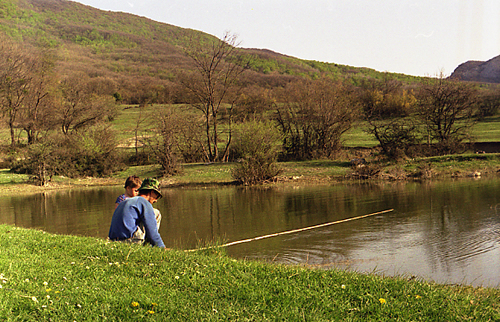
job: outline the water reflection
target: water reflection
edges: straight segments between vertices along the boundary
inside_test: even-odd
[[[228,250],[229,255],[239,258],[258,259],[292,264],[303,263],[322,268],[338,267],[367,272],[375,271],[384,274],[412,275],[442,283],[462,283],[498,287],[500,283],[500,202],[498,194],[500,181],[480,179],[443,182],[374,184],[370,183],[323,186],[271,187],[245,188],[241,187],[202,189],[166,189],[162,200],[156,204],[164,216],[160,232],[167,246],[186,249],[196,247],[199,241],[218,240],[233,241],[330,222],[393,208],[393,212],[323,228],[232,246]],[[116,197],[123,192],[121,187],[50,192],[27,196],[9,196],[0,199],[0,222],[19,226],[40,228],[53,233],[82,235],[106,238]]]
[[[109,228],[110,213],[114,211],[114,202],[116,198],[110,191],[119,191],[121,190],[106,188],[96,188],[92,189],[77,189],[65,191],[49,191],[41,194],[8,196],[0,198],[0,223],[15,225],[22,227],[42,229],[53,233],[103,237],[107,235]]]

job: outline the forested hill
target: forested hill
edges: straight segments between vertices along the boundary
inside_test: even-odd
[[[198,31],[182,28],[126,13],[104,11],[75,2],[64,0],[1,0],[0,5],[0,30],[16,40],[57,49],[60,59],[59,64],[61,73],[80,70],[94,76],[101,76],[130,81],[140,78],[154,78],[162,80],[174,80],[176,74],[179,70],[191,68],[191,61],[184,53],[184,49],[190,39],[195,38],[202,42],[206,41],[215,36]],[[269,50],[249,49],[242,49],[241,53],[252,57],[250,65],[255,81],[272,84],[281,82],[285,79],[302,76],[315,78],[323,74],[329,74],[338,77],[357,75],[361,77],[368,76],[378,78],[382,73],[366,68],[358,68],[342,65],[302,60],[273,52]],[[412,78],[405,75],[395,75],[399,78]]]

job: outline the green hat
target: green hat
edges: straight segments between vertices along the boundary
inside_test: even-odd
[[[159,198],[158,199],[162,197],[162,195],[160,189],[160,183],[157,179],[151,178],[146,178],[142,183],[141,187],[138,189],[139,191],[144,190],[152,190],[158,193],[159,194]]]

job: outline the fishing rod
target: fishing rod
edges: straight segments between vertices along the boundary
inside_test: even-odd
[[[247,239],[235,241],[220,245],[216,245],[189,250],[186,251],[194,251],[210,249],[215,248],[219,248],[232,246],[238,244],[246,243],[273,237],[289,234],[305,231],[342,223],[350,221],[356,220],[381,214],[393,211],[395,209],[389,209],[381,211],[372,213],[358,216],[336,221],[316,225],[303,228],[286,231],[265,235]]]

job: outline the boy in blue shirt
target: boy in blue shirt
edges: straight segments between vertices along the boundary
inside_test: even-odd
[[[152,178],[148,178],[143,181],[141,186],[138,190],[139,196],[128,198],[121,202],[114,211],[108,236],[110,240],[117,241],[126,241],[136,243],[149,243],[154,246],[165,248],[163,241],[159,233],[154,209],[152,205],[162,196],[159,186],[159,181]],[[142,240],[133,234],[142,227],[144,231],[144,236]]]

